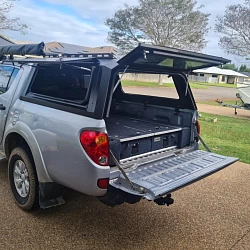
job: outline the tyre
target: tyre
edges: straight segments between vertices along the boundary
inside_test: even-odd
[[[11,153],[8,164],[8,172],[10,185],[13,196],[17,205],[22,209],[26,211],[32,210],[38,207],[39,203],[38,182],[33,159],[31,154],[29,150],[25,148],[17,147]]]

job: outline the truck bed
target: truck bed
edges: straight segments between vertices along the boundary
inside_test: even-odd
[[[184,127],[179,127],[165,124],[157,122],[122,116],[114,115],[105,119],[106,124],[106,128],[108,133],[110,145],[110,149],[118,160],[119,160],[146,153],[166,148],[171,148],[176,147],[181,148],[190,144],[190,128]],[[112,161],[110,164],[113,165]]]
[[[106,119],[106,125],[109,136],[120,140],[120,142],[131,141],[136,139],[140,139],[164,134],[169,133],[177,132],[182,130],[182,128],[178,127],[171,126],[164,124],[132,118],[120,116],[113,116],[111,117]]]

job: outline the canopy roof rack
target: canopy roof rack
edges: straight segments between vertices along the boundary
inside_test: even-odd
[[[73,53],[73,54],[65,52],[61,53],[46,52],[46,47],[44,42],[42,42],[38,44],[18,44],[12,45],[0,46],[0,60],[7,59],[15,60],[14,56],[20,56],[29,58],[30,57],[38,57],[36,56],[47,58],[86,58],[115,59],[116,57],[114,53],[112,52],[104,52],[84,51],[80,53]]]

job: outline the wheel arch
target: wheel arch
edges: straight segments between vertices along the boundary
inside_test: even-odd
[[[25,147],[30,151],[33,158],[34,159],[32,152],[29,145],[28,144],[24,138],[19,134],[15,132],[11,132],[13,133],[9,133],[6,138],[4,144],[4,148],[5,154],[7,159],[9,159],[10,155],[14,148],[19,147]]]
[[[52,182],[52,181],[47,171],[42,155],[39,145],[32,131],[27,125],[20,122],[19,122],[14,126],[16,127],[9,128],[11,129],[6,128],[6,132],[4,136],[3,146],[5,154],[8,160],[12,150],[16,147],[25,145],[30,151],[34,161],[38,179],[39,182]]]

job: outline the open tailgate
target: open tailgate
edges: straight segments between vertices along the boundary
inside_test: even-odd
[[[169,155],[165,156],[160,154],[153,160],[147,161],[144,156],[139,164],[132,160],[129,161],[130,168],[125,169],[126,174],[133,186],[138,188],[138,190],[143,190],[140,195],[149,200],[154,200],[187,185],[188,185],[213,173],[224,168],[237,161],[238,159],[217,154],[200,150],[197,150],[186,154],[178,155]],[[118,177],[110,181],[111,185],[126,192],[137,194],[132,188],[121,172]]]

